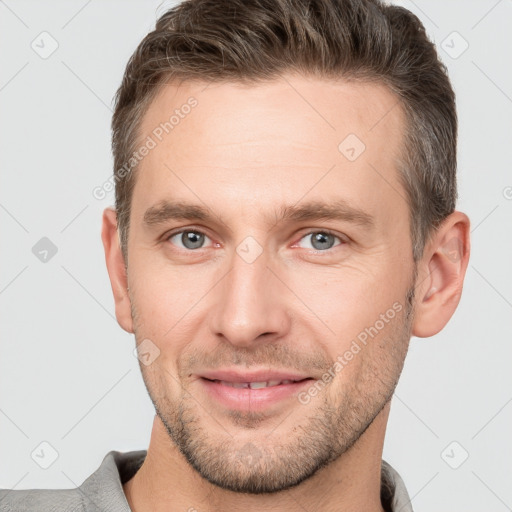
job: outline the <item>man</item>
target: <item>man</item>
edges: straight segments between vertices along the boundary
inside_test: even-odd
[[[303,510],[412,511],[406,488],[398,473],[381,458],[391,399],[401,372],[411,336],[431,337],[446,325],[458,305],[469,256],[469,218],[456,210],[456,119],[454,95],[444,68],[418,19],[405,9],[370,0],[191,0],[166,12],[132,55],[117,95],[113,124],[116,206],[104,211],[102,237],[119,325],[135,335],[144,381],[156,411],[149,450],[108,453],[99,469],[76,490],[3,491],[1,510],[73,510],[166,511]]]

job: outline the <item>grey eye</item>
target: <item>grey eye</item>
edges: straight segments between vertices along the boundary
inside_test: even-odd
[[[188,230],[175,234],[169,238],[170,242],[187,249],[194,249],[201,248],[204,243],[206,236],[202,233],[195,231]]]
[[[335,237],[332,235],[325,233],[317,233],[311,235],[311,239],[312,245],[315,249],[320,250],[329,249],[334,245]]]
[[[336,241],[340,238],[330,233],[321,231],[317,231],[308,234],[301,239],[310,241],[309,245],[304,248],[313,249],[319,251],[323,251],[331,248],[335,245]]]

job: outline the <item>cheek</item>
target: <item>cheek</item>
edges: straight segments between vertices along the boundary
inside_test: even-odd
[[[329,335],[338,341],[340,350],[344,349],[346,342],[354,338],[366,328],[373,326],[393,305],[397,300],[401,301],[401,296],[396,286],[388,283],[390,274],[388,270],[375,264],[357,268],[346,266],[333,269],[320,268],[315,271],[297,273],[295,276],[289,275],[292,289],[297,290],[297,296],[303,299],[302,307],[306,306],[308,318],[313,313],[328,330]]]
[[[357,335],[339,344],[332,354],[335,361],[336,384],[331,390],[336,400],[347,399],[348,395],[357,396],[361,400],[380,397],[381,398],[387,397],[394,388],[401,372],[407,351],[409,337],[404,324],[405,309],[395,314],[395,309],[391,309],[392,313],[385,314],[385,320],[379,320],[359,331]]]
[[[180,335],[189,328],[189,324],[193,323],[194,315],[200,302],[205,299],[205,293],[212,288],[214,273],[199,266],[173,266],[163,263],[161,258],[153,258],[149,256],[145,261],[133,261],[133,266],[131,270],[134,284],[131,288],[136,305],[140,324],[146,334],[162,340],[166,343],[179,331]]]
[[[381,375],[383,380],[390,381],[395,373],[395,359],[400,360],[402,356],[404,343],[403,325],[406,308],[400,289],[389,283],[394,279],[387,268],[374,266],[372,272],[359,269],[332,269],[327,279],[319,271],[316,277],[310,274],[300,279],[304,286],[300,295],[304,297],[308,308],[307,324],[304,328],[310,331],[314,329],[318,342],[322,344],[333,362],[333,372],[338,376],[337,381],[344,387],[374,380],[372,376]],[[299,281],[295,281],[296,290],[299,290]],[[313,311],[315,318],[310,315]]]

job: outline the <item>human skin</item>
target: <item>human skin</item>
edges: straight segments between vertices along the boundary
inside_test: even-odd
[[[140,140],[144,140],[174,110],[194,96],[198,105],[140,162],[133,191],[126,271],[118,239],[115,210],[104,210],[102,236],[119,325],[141,342],[148,339],[161,352],[150,365],[140,364],[144,382],[157,411],[146,460],[136,475],[123,488],[133,511],[222,510],[356,510],[381,511],[380,494],[381,457],[391,397],[402,369],[411,336],[429,337],[443,329],[458,305],[469,257],[469,218],[458,210],[448,217],[429,241],[414,273],[406,193],[398,180],[397,159],[402,149],[405,118],[395,96],[382,85],[328,81],[289,74],[265,84],[252,85],[187,82],[165,85],[150,105],[141,125]],[[288,370],[312,379],[284,397],[262,405],[257,403],[259,389],[244,392],[251,398],[227,404],[212,397],[203,373],[221,369],[235,370],[249,381],[255,370]],[[281,208],[316,202],[328,204],[340,199],[372,216],[371,227],[345,219],[279,219]],[[307,404],[298,401],[298,390],[307,391],[351,346],[352,341],[397,303],[402,307]],[[145,211],[164,200],[192,204],[208,209],[211,219],[170,219],[149,225],[144,222]],[[367,147],[353,162],[346,158],[337,147],[350,134],[355,134]],[[185,229],[205,234],[203,246],[186,249],[180,236]],[[314,250],[312,235],[326,230],[334,235],[323,240],[329,246]]]

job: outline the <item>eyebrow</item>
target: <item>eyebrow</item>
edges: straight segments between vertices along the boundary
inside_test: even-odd
[[[375,220],[373,216],[361,209],[351,205],[342,198],[335,201],[327,203],[319,201],[312,201],[298,205],[291,205],[280,207],[274,215],[275,220],[274,225],[280,222],[296,222],[326,220],[338,220],[355,224],[369,230],[375,226]],[[220,216],[213,215],[209,209],[200,205],[183,202],[163,200],[155,205],[148,208],[145,212],[143,218],[144,224],[149,227],[160,225],[172,220],[178,220],[223,222]]]

